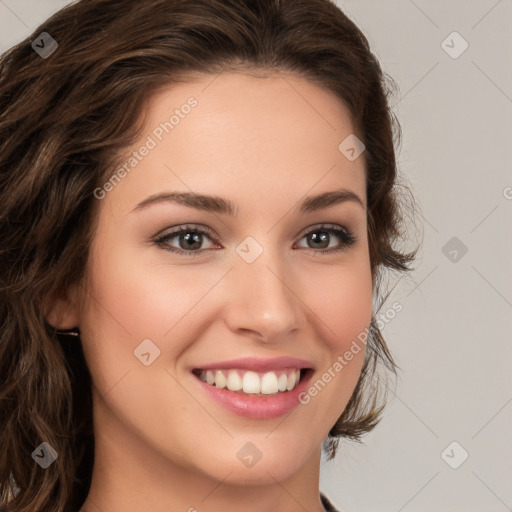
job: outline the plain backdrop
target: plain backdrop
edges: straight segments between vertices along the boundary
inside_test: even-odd
[[[404,133],[398,159],[401,174],[418,199],[422,246],[414,273],[398,281],[382,312],[396,300],[404,307],[382,330],[402,371],[380,425],[365,438],[365,445],[342,441],[336,459],[322,464],[321,488],[341,511],[416,512],[501,512],[512,508],[512,402],[512,152],[512,68],[511,64],[512,0],[387,0],[344,0],[337,3],[364,32],[383,67],[398,83],[399,93],[392,102]],[[68,2],[55,0],[0,0],[0,53],[29,35],[50,15]]]

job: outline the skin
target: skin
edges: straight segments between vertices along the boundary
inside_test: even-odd
[[[132,150],[140,147],[155,128],[193,95],[199,103],[133,170],[98,203],[98,222],[83,283],[70,291],[67,299],[56,302],[48,318],[62,328],[79,326],[86,360],[93,379],[95,458],[91,490],[81,512],[190,511],[324,511],[319,498],[319,471],[322,442],[344,409],[360,375],[364,348],[306,405],[299,405],[287,416],[259,421],[237,416],[211,400],[197,384],[190,370],[202,364],[240,357],[272,358],[285,355],[312,361],[315,382],[371,322],[372,290],[367,234],[364,157],[349,162],[337,147],[353,130],[349,112],[331,92],[300,77],[280,73],[261,77],[228,71],[216,77],[208,75],[162,90],[152,98],[144,133]],[[236,216],[204,212],[177,204],[163,203],[131,212],[146,197],[166,191],[194,192],[219,196],[239,204]],[[216,240],[204,236],[199,258],[171,253],[153,242],[155,235],[186,224],[212,229]],[[347,228],[358,240],[346,250],[328,254],[309,242],[305,234],[322,223]],[[349,201],[315,212],[300,214],[297,205],[304,196],[344,188],[359,195],[364,205]],[[147,337],[162,351],[150,366],[143,365],[132,352]],[[250,265],[234,250],[249,235],[263,247],[263,253]],[[235,455],[250,440],[263,456],[249,469]],[[178,249],[188,247],[177,236],[167,243]],[[344,240],[330,234],[329,248],[340,245]]]

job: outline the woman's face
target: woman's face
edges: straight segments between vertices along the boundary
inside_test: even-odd
[[[239,483],[280,481],[302,470],[318,466],[322,442],[346,406],[360,374],[365,347],[348,360],[344,355],[371,321],[372,287],[367,236],[364,157],[348,159],[338,146],[354,132],[348,112],[330,92],[303,79],[284,75],[258,78],[236,73],[225,73],[216,77],[209,75],[161,91],[152,100],[144,134],[128,153],[124,171],[113,170],[117,177],[96,193],[100,216],[90,252],[78,322],[85,355],[94,383],[96,441],[109,464],[117,463],[127,472],[131,461],[166,470],[174,469]],[[310,197],[348,190],[344,201],[311,201]],[[188,194],[187,205],[171,199],[175,193]],[[303,376],[297,387],[292,380],[299,371]],[[307,392],[319,380],[316,394]],[[193,199],[196,194],[216,199]]]

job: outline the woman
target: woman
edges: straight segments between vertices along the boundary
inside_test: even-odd
[[[406,271],[415,254],[393,248],[402,226],[394,146],[399,127],[388,105],[385,77],[362,32],[329,0],[122,0],[78,1],[53,15],[30,37],[3,55],[0,64],[1,274],[0,425],[2,448],[0,459],[1,511],[229,511],[319,511],[336,509],[319,490],[319,469],[322,450],[333,459],[340,438],[359,440],[377,424],[384,404],[378,368],[396,369],[377,324],[373,303],[383,300],[379,287],[384,269]]]

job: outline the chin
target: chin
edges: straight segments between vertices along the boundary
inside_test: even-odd
[[[261,458],[253,467],[247,467],[242,464],[232,463],[226,467],[226,471],[220,472],[217,467],[214,473],[209,475],[213,479],[221,481],[226,479],[226,483],[233,485],[248,486],[264,486],[273,485],[278,481],[285,481],[299,471],[301,465],[299,461],[287,460],[285,464],[283,458],[277,457],[272,460],[263,461]]]
[[[272,485],[279,481],[285,481],[303,468],[309,459],[318,457],[318,462],[320,458],[321,443],[316,454],[312,445],[307,445],[302,441],[296,438],[287,443],[277,437],[274,441],[271,436],[266,439],[262,435],[261,438],[254,437],[253,442],[236,438],[224,446],[217,446],[216,451],[210,451],[206,457],[199,461],[197,467],[211,478],[218,480],[222,480],[226,478],[226,482],[236,485]]]

